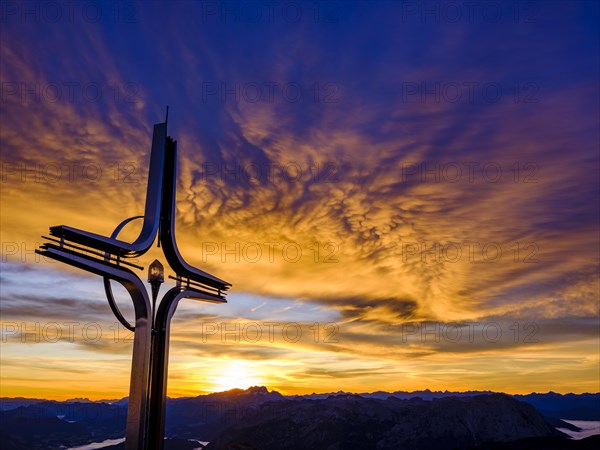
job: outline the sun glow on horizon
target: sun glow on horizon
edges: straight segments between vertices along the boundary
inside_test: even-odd
[[[246,389],[252,386],[259,386],[264,385],[265,381],[258,373],[257,368],[253,367],[248,361],[240,360],[231,360],[226,362],[218,373],[208,378],[212,384],[214,392],[227,391],[233,389]]]

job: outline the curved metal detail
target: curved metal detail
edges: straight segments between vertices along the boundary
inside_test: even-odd
[[[145,449],[147,444],[146,439],[147,409],[149,382],[152,318],[151,304],[143,282],[131,270],[81,255],[66,252],[59,248],[53,247],[46,247],[36,251],[46,256],[68,264],[116,281],[125,287],[131,296],[135,313],[135,327],[127,417],[125,450],[140,450]]]
[[[103,279],[105,292],[109,305],[114,315],[125,328],[131,331],[135,331],[135,327],[128,322],[124,317],[120,311],[115,301],[110,282],[110,278],[104,277]],[[144,216],[134,216],[124,220],[117,226],[109,238],[116,239],[121,230],[130,222],[137,219],[144,218]],[[104,262],[108,262],[110,254],[105,252]]]
[[[152,245],[158,232],[162,193],[165,149],[167,125],[165,122],[154,125],[146,199],[143,225],[139,235],[134,242],[130,243],[66,226],[55,226],[50,228],[50,234],[59,238],[104,251],[126,258],[140,256],[147,252]]]
[[[200,292],[179,287],[174,287],[166,293],[158,308],[155,320],[155,332],[152,337],[152,341],[150,398],[150,414],[148,420],[148,449],[153,450],[162,450],[164,442],[164,433],[166,410],[166,402],[168,371],[169,343],[170,326],[171,320],[181,299],[186,298],[203,301],[214,302],[214,297]]]
[[[222,291],[226,291],[231,285],[231,284],[190,265],[183,259],[176,244],[175,233],[176,199],[177,167],[177,143],[168,137],[165,153],[165,165],[164,188],[161,210],[161,233],[160,237],[164,253],[170,266],[180,276],[200,283],[208,286],[216,290],[217,297],[222,297]]]

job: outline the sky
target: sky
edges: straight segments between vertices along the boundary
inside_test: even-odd
[[[120,221],[143,212],[152,126],[163,121],[169,105],[168,134],[178,141],[179,157],[176,228],[179,247],[188,262],[233,284],[226,305],[182,300],[172,323],[168,396],[189,396],[261,384],[286,394],[339,391],[490,390],[508,392],[600,392],[599,348],[599,5],[591,1],[495,2],[395,1],[61,2],[1,2],[1,121],[1,396],[109,399],[127,396],[133,340],[111,313],[100,278],[33,253],[50,226],[63,224],[109,236]],[[123,314],[134,317],[130,298],[114,285]],[[136,262],[145,267],[156,258],[166,260],[156,245]],[[135,221],[122,232],[123,240],[137,236]]]

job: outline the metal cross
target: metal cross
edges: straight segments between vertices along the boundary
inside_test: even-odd
[[[106,296],[113,312],[122,325],[134,332],[133,354],[127,416],[125,449],[130,450],[162,450],[164,441],[170,322],[180,300],[186,298],[216,303],[226,303],[225,295],[231,284],[192,266],[183,259],[178,249],[175,237],[176,186],[177,182],[177,142],[167,135],[167,118],[164,123],[154,125],[150,163],[144,215],[127,218],[117,226],[111,236],[107,237],[63,225],[50,227],[50,236],[42,236],[47,241],[35,252],[103,277]],[[152,287],[152,304],[142,281],[130,268],[144,270],[141,266],[127,260],[147,253],[156,239],[157,235],[168,264],[175,273],[176,286],[167,291],[156,308],[156,299],[160,285],[164,280],[164,271],[159,261],[151,263],[148,280]],[[123,317],[114,299],[110,281],[117,281],[126,288],[132,300],[135,313],[135,324],[131,324]],[[118,239],[119,232],[134,219],[144,219],[139,236],[132,242],[126,242]]]

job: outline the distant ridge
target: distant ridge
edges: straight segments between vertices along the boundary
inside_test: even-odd
[[[368,392],[355,394],[365,398],[374,398],[385,399],[390,396],[402,399],[407,399],[417,397],[428,400],[450,396],[457,397],[462,397],[480,395],[487,395],[497,393],[492,391],[466,391],[462,392],[440,391],[432,391],[428,389],[417,391],[395,391],[391,392],[383,391]],[[304,395],[285,396],[289,398],[322,399],[332,396],[354,394],[354,393],[342,391],[341,390],[337,392],[325,393],[315,393]]]
[[[491,442],[508,443],[494,448],[512,449],[510,442],[535,438],[535,448],[578,449],[596,441],[589,438],[574,445],[554,427],[578,430],[558,419],[578,419],[562,413],[582,413],[600,421],[600,394],[533,394],[517,396],[488,392],[461,392],[404,391],[355,394],[342,391],[302,396],[286,396],[262,386],[255,386],[245,390],[237,389],[193,397],[173,398],[167,401],[166,435],[185,441],[178,444],[186,448],[188,439],[212,442],[206,450],[219,450],[248,441],[262,450],[277,449],[375,449],[379,450],[401,448],[449,450],[455,447],[465,449]],[[42,450],[69,447],[123,437],[128,400],[92,401],[86,399],[71,399],[63,402],[18,398],[1,398],[0,437],[4,450],[31,448]],[[540,414],[541,407],[548,408],[556,417]]]
[[[429,401],[435,399],[450,397],[470,397],[480,395],[491,395],[499,392],[488,391],[432,391],[428,389],[416,391],[379,391],[357,394],[341,390],[336,392],[322,393],[315,393],[303,395],[283,395],[274,390],[270,391],[264,386],[253,386],[245,390],[237,389],[189,397],[168,398],[169,403],[182,401],[186,399],[208,398],[213,400],[252,396],[258,399],[280,400],[285,399],[298,400],[305,399],[316,400],[345,395],[358,395],[364,398],[374,398],[384,400],[391,396],[400,399],[410,399],[416,397]],[[559,394],[551,391],[547,393],[537,393],[508,395],[518,400],[531,404],[545,416],[558,419],[587,420],[595,420],[600,421],[600,393],[566,394]],[[92,401],[86,398],[82,399],[71,399],[64,401],[58,401],[33,398],[13,397],[15,398],[3,397],[0,400],[0,411],[6,411],[23,406],[28,406],[44,402],[69,403],[103,403],[123,406],[127,406],[127,397],[119,399]]]

